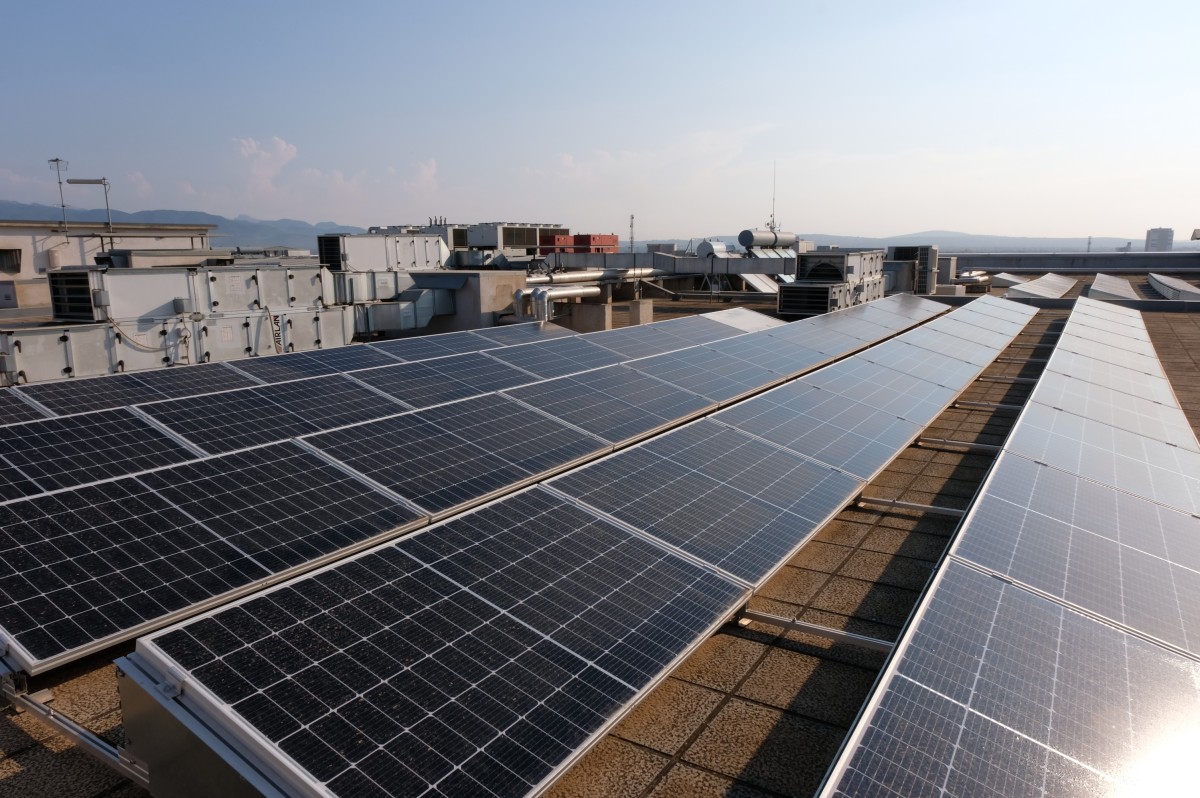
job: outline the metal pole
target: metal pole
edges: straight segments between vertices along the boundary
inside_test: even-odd
[[[106,205],[107,226],[107,230],[111,235],[113,231],[111,216],[111,211],[109,203],[109,192],[110,184],[106,178],[102,178]]]
[[[60,205],[62,212],[62,224],[64,235],[67,231],[67,222],[65,201],[63,193],[63,188],[62,171],[68,168],[69,164],[68,162],[56,157],[48,161],[51,167],[55,169],[56,171],[60,196]]]

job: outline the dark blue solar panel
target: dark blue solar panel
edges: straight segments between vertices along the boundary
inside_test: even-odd
[[[434,515],[466,503],[475,502],[606,448],[603,442],[498,395],[479,398],[318,435],[307,439],[311,444],[408,499]]]
[[[579,337],[568,337],[548,340],[532,344],[508,347],[489,353],[494,358],[543,378],[556,377],[619,363],[625,360],[624,356]]]
[[[396,358],[367,346],[352,345],[338,348],[242,359],[227,363],[247,374],[265,382],[277,382],[389,365],[396,363]]]
[[[14,389],[35,400],[55,414],[62,415],[122,407],[163,398],[162,394],[145,384],[132,374],[120,374],[103,377],[87,378],[24,385]]]
[[[144,650],[212,691],[236,718],[254,728],[278,763],[334,794],[416,794],[433,787],[439,795],[525,795],[544,782],[560,764],[745,596],[742,589],[551,496],[535,491],[513,497],[398,543],[383,547],[144,641]]]
[[[511,389],[505,393],[528,404],[613,443],[630,440],[669,424],[715,406],[713,402],[625,366],[613,366],[594,371]]]
[[[47,416],[21,399],[16,392],[5,388],[0,388],[0,425],[4,425],[45,418]]]
[[[418,361],[494,348],[497,344],[465,331],[438,335],[421,336],[384,341],[374,342],[368,345],[380,349],[388,354],[406,361]]]
[[[188,449],[126,409],[117,409],[0,427],[0,460],[36,482],[44,491],[79,485],[184,461],[196,457]]]
[[[557,489],[751,583],[761,582],[802,542],[864,486],[862,480],[749,437],[729,427],[702,420],[558,478],[551,483]]]
[[[255,386],[258,382],[224,363],[213,364],[177,365],[151,371],[134,372],[130,375],[138,382],[154,390],[164,398],[176,398],[206,393]]]
[[[464,354],[434,360],[360,372],[353,375],[358,379],[415,407],[426,407],[537,381],[540,378],[481,354]]]
[[[726,401],[764,387],[784,377],[766,368],[748,363],[736,357],[718,352],[706,347],[695,347],[632,362],[630,366],[640,371],[716,402]]]

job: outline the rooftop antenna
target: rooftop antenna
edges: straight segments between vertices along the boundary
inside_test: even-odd
[[[630,250],[631,254],[635,251],[634,246],[634,214],[630,214]]]
[[[50,168],[56,170],[58,184],[60,195],[60,206],[62,210],[62,222],[63,232],[67,233],[67,224],[65,200],[63,194],[63,182],[62,173],[68,169],[69,162],[57,157],[48,161]]]
[[[775,217],[776,191],[776,168],[777,162],[773,162],[773,173],[772,196],[772,203],[770,219],[767,224],[768,229],[773,232],[777,232],[778,228]]]

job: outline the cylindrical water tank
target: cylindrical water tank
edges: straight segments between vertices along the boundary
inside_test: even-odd
[[[738,243],[745,248],[756,247],[790,248],[796,245],[799,237],[793,233],[778,232],[769,230],[756,229],[754,230],[744,230],[739,234]]]
[[[725,242],[717,241],[702,241],[697,247],[697,257],[722,257],[727,253]]]

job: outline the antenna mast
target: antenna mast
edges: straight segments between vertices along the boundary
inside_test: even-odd
[[[69,163],[66,161],[56,157],[48,161],[49,166],[56,171],[60,195],[60,206],[62,210],[62,222],[63,232],[67,233],[67,222],[65,200],[63,194],[63,183],[62,172],[67,170]]]
[[[776,193],[776,168],[777,162],[773,162],[772,204],[770,219],[768,223],[768,229],[773,232],[777,232],[778,228],[775,217]]]
[[[634,214],[630,214],[630,249],[631,255],[634,251]]]

